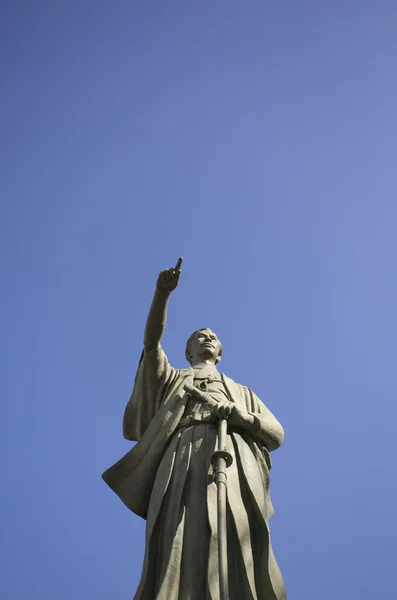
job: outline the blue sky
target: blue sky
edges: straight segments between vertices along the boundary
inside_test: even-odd
[[[397,145],[396,4],[386,0],[247,2],[232,0],[202,1],[6,0],[0,4],[1,134],[2,345],[1,493],[1,597],[10,600],[103,600],[132,598],[139,579],[144,546],[144,521],[128,511],[102,481],[99,475],[131,447],[121,436],[121,420],[141,351],[144,323],[158,273],[184,255],[183,274],[171,301],[164,347],[173,365],[184,367],[184,342],[194,329],[210,325],[224,343],[223,371],[253,389],[286,427],[286,444],[273,455],[272,497],[276,512],[272,520],[273,543],[291,600],[368,600],[391,597],[394,588],[397,491],[395,473],[397,302],[396,249]]]

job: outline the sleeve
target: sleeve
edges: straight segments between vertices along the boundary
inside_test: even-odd
[[[142,372],[142,375],[146,383],[153,386],[168,378],[173,370],[164,351],[160,345],[158,347],[147,352],[143,352],[138,369],[137,376]]]
[[[284,439],[284,430],[281,424],[274,415],[261,400],[257,397],[255,393],[246,388],[249,394],[249,400],[247,403],[248,412],[255,418],[255,432],[258,438],[262,440],[269,452],[279,448]]]
[[[167,384],[173,377],[175,370],[169,363],[166,355],[160,345],[157,348],[143,353],[139,365],[135,379],[133,390],[130,398],[125,409],[123,421],[123,433],[125,438],[134,441],[138,441],[146,429],[161,404]]]

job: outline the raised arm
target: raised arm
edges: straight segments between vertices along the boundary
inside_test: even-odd
[[[158,278],[154,295],[146,324],[144,336],[144,351],[147,352],[158,347],[160,341],[165,329],[167,316],[167,309],[170,293],[177,287],[181,270],[182,258],[180,256],[175,267],[161,272]]]

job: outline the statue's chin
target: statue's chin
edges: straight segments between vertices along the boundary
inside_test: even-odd
[[[209,349],[207,351],[203,351],[201,356],[201,360],[209,360],[211,359],[216,360],[215,353]]]

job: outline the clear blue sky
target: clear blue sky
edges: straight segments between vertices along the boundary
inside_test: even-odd
[[[5,600],[131,600],[139,578],[144,545],[144,521],[127,510],[99,476],[131,447],[121,436],[121,420],[141,351],[144,324],[158,272],[184,255],[183,275],[171,303],[164,346],[174,366],[184,366],[184,342],[194,329],[210,325],[224,341],[223,372],[254,389],[286,427],[286,444],[273,455],[272,496],[276,511],[272,523],[274,546],[291,600],[369,600],[392,597],[395,584],[396,494],[397,198],[397,5],[390,0],[256,1],[3,0],[0,7],[1,127],[2,355],[0,447],[1,462],[1,597]]]

